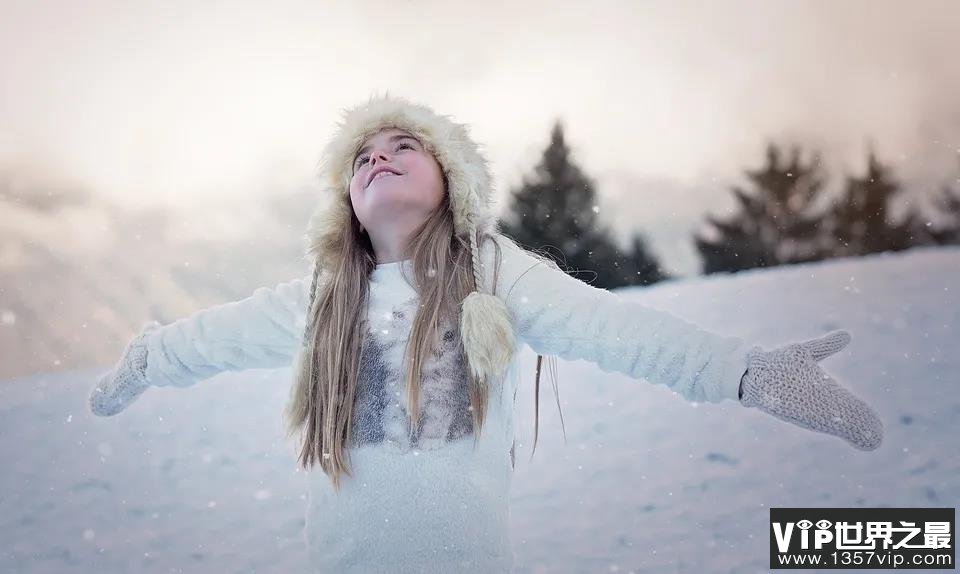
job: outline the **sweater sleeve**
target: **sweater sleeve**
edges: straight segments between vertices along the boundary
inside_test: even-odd
[[[596,363],[604,372],[616,372],[652,383],[665,385],[690,402],[719,402],[725,399],[738,400],[740,380],[746,368],[746,354],[750,347],[741,339],[712,332],[663,310],[653,308],[583,282],[516,245],[509,239],[497,236],[502,256],[497,276],[496,293],[506,302],[517,337],[539,354],[554,355],[567,360],[583,359]],[[491,241],[485,241],[481,252],[488,279],[492,281],[494,253]]]
[[[302,340],[312,278],[312,269],[310,274],[271,287],[259,287],[247,298],[207,308],[163,326],[147,337],[147,357],[146,378],[151,385],[185,387],[226,370],[240,370],[254,368],[276,368],[291,365]]]

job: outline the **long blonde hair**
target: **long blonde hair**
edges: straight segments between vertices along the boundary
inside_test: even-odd
[[[349,225],[342,226],[341,232],[316,237],[308,250],[316,262],[303,348],[294,372],[295,377],[284,416],[288,437],[298,433],[303,434],[297,462],[307,471],[317,462],[339,492],[342,474],[350,476],[349,453],[360,362],[366,330],[366,315],[370,277],[377,263],[369,237],[362,229],[349,201],[341,208],[349,210]],[[406,390],[413,429],[418,425],[421,369],[435,349],[442,323],[458,316],[460,303],[475,287],[469,239],[456,235],[449,194],[445,193],[441,203],[414,232],[405,248],[403,258],[412,260],[413,284],[419,296],[419,307],[414,318],[407,348]],[[486,416],[490,382],[480,379],[467,369],[475,441],[479,436]],[[497,281],[501,257],[500,247],[489,232],[478,231],[477,244],[492,240],[495,247],[494,287]],[[339,257],[331,268],[321,269],[319,253],[338,253]],[[536,378],[536,415],[538,419],[540,371],[543,357],[538,355]],[[538,420],[535,424],[534,452],[537,438]],[[556,390],[555,365],[551,372]],[[459,352],[464,353],[461,340]]]

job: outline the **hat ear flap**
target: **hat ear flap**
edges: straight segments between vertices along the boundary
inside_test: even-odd
[[[494,380],[503,373],[512,360],[516,345],[514,333],[508,310],[504,301],[492,294],[481,292],[482,278],[480,255],[477,243],[477,231],[475,227],[469,234],[471,257],[475,283],[475,290],[468,294],[461,304],[460,330],[470,370],[482,381]]]
[[[470,370],[481,380],[494,380],[502,374],[512,360],[515,348],[515,339],[507,308],[504,302],[494,295],[473,291],[462,302],[460,329]]]

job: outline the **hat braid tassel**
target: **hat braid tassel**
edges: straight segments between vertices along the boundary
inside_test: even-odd
[[[481,264],[475,229],[471,229],[470,236],[471,257],[476,288],[462,301],[461,322],[461,334],[469,366],[474,374],[482,381],[494,380],[502,374],[511,362],[515,348],[515,338],[507,307],[501,299],[492,294],[482,292],[482,282]]]

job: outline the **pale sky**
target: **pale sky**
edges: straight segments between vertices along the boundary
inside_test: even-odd
[[[833,185],[862,169],[869,143],[922,193],[960,173],[960,2],[813,1],[621,2],[457,2],[453,1],[333,2],[65,2],[0,0],[0,165],[60,177],[132,204],[189,206],[198,225],[212,206],[243,205],[263,194],[284,193],[314,181],[316,159],[341,110],[383,90],[420,101],[469,125],[491,158],[501,198],[532,169],[546,143],[553,120],[562,118],[576,159],[598,185],[601,212],[621,231],[634,226],[647,231],[668,268],[690,273],[696,264],[689,234],[705,214],[733,206],[727,184],[740,180],[742,169],[759,167],[768,139],[821,150]]]

